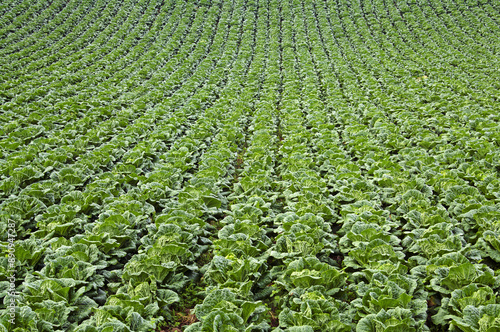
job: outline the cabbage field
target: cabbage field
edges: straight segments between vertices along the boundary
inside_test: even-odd
[[[315,332],[500,331],[500,0],[3,0],[0,9],[0,332],[119,332],[138,331],[175,332]]]

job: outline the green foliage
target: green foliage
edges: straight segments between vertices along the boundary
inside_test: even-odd
[[[110,332],[115,331],[195,332],[218,331],[265,332],[372,331],[499,331],[500,193],[499,38],[500,2],[481,0],[322,0],[195,0],[38,0],[5,0],[0,5],[0,283],[0,331],[46,331]]]

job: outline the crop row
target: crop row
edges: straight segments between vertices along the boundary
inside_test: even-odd
[[[231,0],[222,0],[38,1],[33,4],[21,0],[0,6],[0,87],[0,239],[3,252],[9,251],[8,227],[15,223],[17,309],[14,324],[7,310],[11,295],[4,296],[0,325],[1,331],[147,331],[179,327],[187,331],[424,331],[444,329],[472,331],[498,328],[500,279],[498,271],[500,260],[500,132],[498,112],[498,66],[500,6],[483,0]],[[0,293],[6,295],[10,286],[8,254],[0,258]]]

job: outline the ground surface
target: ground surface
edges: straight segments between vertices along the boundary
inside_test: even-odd
[[[0,331],[359,331],[500,331],[500,124],[500,1],[472,0],[123,0],[5,0],[0,6],[0,189],[0,293],[4,298],[0,313]]]

